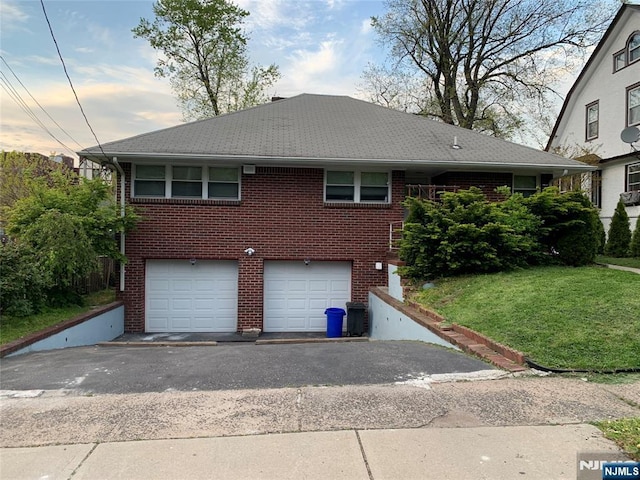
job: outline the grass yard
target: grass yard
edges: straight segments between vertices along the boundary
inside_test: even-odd
[[[443,279],[437,282],[435,287],[418,293],[416,300],[444,316],[448,322],[464,325],[522,352],[538,364],[555,368],[596,370],[640,368],[640,275],[633,273],[593,266],[576,268],[560,267],[544,267],[504,273]]]
[[[51,326],[65,321],[71,319],[80,314],[90,310],[93,306],[109,304],[115,300],[115,291],[110,289],[90,294],[84,296],[85,306],[73,306],[55,309],[48,309],[36,315],[25,317],[14,317],[3,315],[0,321],[0,344],[4,344]]]
[[[602,430],[606,438],[614,441],[633,459],[640,462],[640,417],[631,418],[606,421],[596,423],[596,426]]]
[[[608,257],[602,256],[596,256],[596,262],[606,264],[610,264],[628,267],[636,268],[640,269],[640,258],[629,257],[623,258]]]

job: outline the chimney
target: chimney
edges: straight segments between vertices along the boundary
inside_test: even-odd
[[[277,101],[286,99],[286,97],[275,96],[274,95],[271,99],[272,102],[276,102]]]

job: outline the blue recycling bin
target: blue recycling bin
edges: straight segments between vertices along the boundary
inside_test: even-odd
[[[340,308],[329,308],[324,311],[327,317],[327,329],[326,338],[336,338],[342,336],[342,331],[343,319],[346,313],[344,309]]]

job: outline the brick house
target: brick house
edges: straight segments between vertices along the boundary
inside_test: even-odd
[[[323,331],[326,327],[324,309],[351,301],[366,302],[369,287],[386,285],[390,232],[403,221],[402,201],[407,193],[434,196],[438,190],[478,186],[491,196],[495,187],[505,185],[526,194],[564,174],[588,171],[592,168],[578,162],[410,114],[399,112],[347,97],[304,94],[241,111],[120,140],[79,152],[80,156],[109,166],[118,173],[118,200],[135,205],[144,220],[120,242],[129,262],[120,273],[118,295],[125,303],[125,329],[130,332],[232,332],[255,328],[265,331]]]

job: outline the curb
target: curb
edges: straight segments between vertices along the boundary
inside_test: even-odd
[[[337,343],[360,342],[368,342],[370,337],[336,337],[334,338],[327,338],[305,339],[273,339],[255,340],[255,345],[285,344],[298,344],[321,343]]]
[[[202,346],[217,346],[218,342],[213,341],[195,342],[188,342],[171,341],[167,342],[100,342],[95,345],[107,347],[122,347],[126,346],[145,347],[179,347]]]

